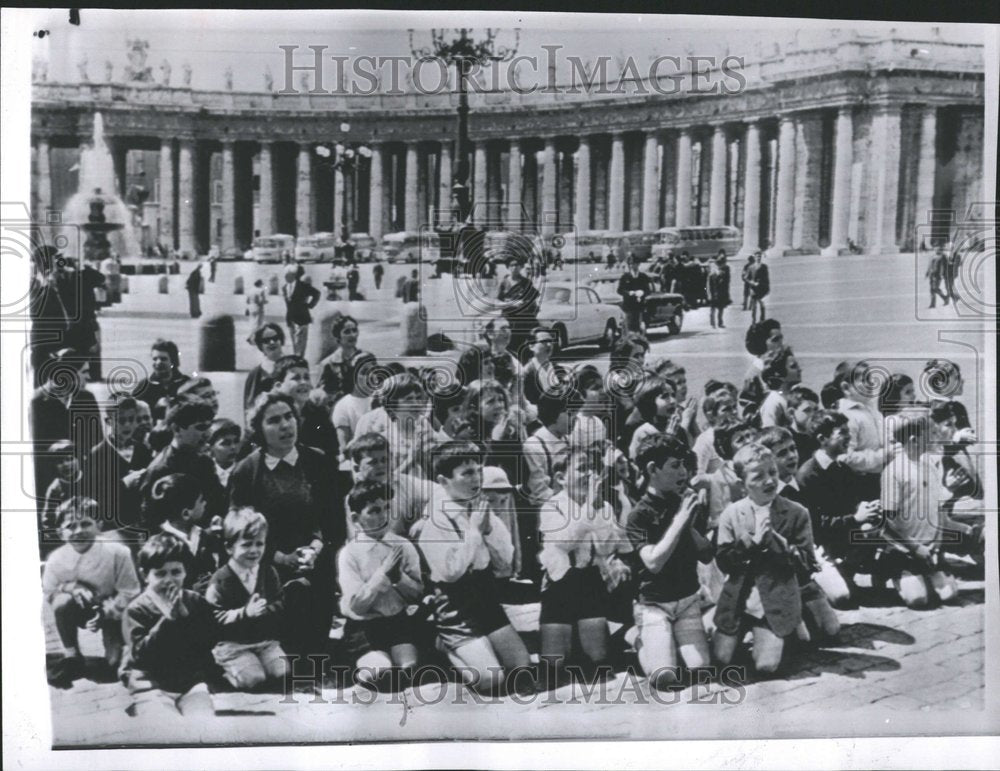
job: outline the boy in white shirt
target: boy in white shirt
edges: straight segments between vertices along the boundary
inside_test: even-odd
[[[341,590],[341,611],[348,620],[345,635],[352,657],[356,659],[358,681],[367,686],[382,686],[391,675],[394,665],[402,672],[396,688],[404,687],[417,663],[417,632],[406,608],[423,594],[419,557],[415,547],[406,538],[390,531],[389,502],[392,496],[384,481],[369,480],[356,483],[348,497],[348,507],[356,534],[338,553],[338,579]]]
[[[529,668],[530,661],[527,649],[502,608],[497,591],[496,572],[509,574],[514,552],[510,532],[499,518],[493,514],[482,492],[483,475],[479,447],[472,442],[454,441],[437,448],[433,471],[438,484],[428,505],[417,542],[429,569],[433,614],[439,644],[471,688],[486,691],[497,690],[504,680],[504,669],[518,682],[514,671]]]

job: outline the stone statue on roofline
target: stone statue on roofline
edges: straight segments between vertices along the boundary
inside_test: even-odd
[[[162,79],[162,85],[169,88],[170,83],[172,68],[169,62],[165,59],[160,63],[160,68]]]
[[[192,68],[189,62],[185,61],[182,66],[183,80],[183,85],[186,87],[190,87],[192,78]]]
[[[227,66],[224,72],[225,86],[227,91],[233,91],[233,79],[234,75],[232,66]]]
[[[110,83],[113,79],[113,63],[109,60],[105,60],[105,82]]]
[[[134,82],[149,83],[153,81],[152,68],[146,64],[149,46],[148,41],[136,38],[127,40],[128,55],[128,64],[125,71],[125,82]]]
[[[273,75],[269,66],[265,68],[264,75],[264,80],[265,90],[269,92],[273,92]]]
[[[78,62],[77,67],[78,69],[80,82],[84,83],[89,82],[88,69],[88,58],[85,56],[82,60]]]

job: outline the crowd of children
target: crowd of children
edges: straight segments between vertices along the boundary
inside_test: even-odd
[[[774,319],[753,323],[745,338],[752,362],[743,384],[709,380],[700,395],[689,394],[684,368],[649,354],[643,338],[629,335],[613,354],[611,372],[552,361],[550,329],[532,330],[528,362],[510,348],[507,321],[487,326],[483,343],[461,357],[456,377],[379,361],[360,344],[357,321],[345,316],[332,328],[339,351],[313,367],[298,355],[281,355],[285,334],[276,324],[261,324],[252,335],[262,363],[247,376],[246,415],[221,417],[211,382],[181,374],[176,345],[156,341],[154,376],[104,405],[103,438],[87,448],[70,415],[85,378],[71,350],[54,355],[76,378],[48,377],[33,399],[33,417],[49,451],[38,456],[43,587],[66,655],[53,666],[52,682],[72,681],[84,669],[76,630],[102,631],[108,665],[117,668],[139,715],[161,708],[187,715],[211,713],[210,690],[272,688],[287,680],[293,658],[328,655],[330,662],[354,666],[360,686],[400,689],[422,663],[448,664],[467,687],[490,692],[552,688],[572,677],[597,678],[632,665],[660,689],[686,682],[686,672],[731,663],[747,641],[758,673],[775,673],[797,647],[838,635],[836,607],[857,601],[860,586],[893,591],[911,608],[954,600],[957,590],[946,553],[982,558],[982,524],[970,502],[981,496],[979,472],[967,449],[976,439],[960,401],[962,374],[952,361],[930,361],[922,381],[935,391],[925,403],[897,377],[890,401],[869,364],[845,361],[818,394],[801,384],[802,372]],[[538,649],[533,651],[512,624],[504,605],[540,603]]]

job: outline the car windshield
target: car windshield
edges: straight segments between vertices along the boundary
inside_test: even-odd
[[[544,293],[543,299],[545,302],[557,304],[570,304],[570,289],[562,287],[547,287]]]

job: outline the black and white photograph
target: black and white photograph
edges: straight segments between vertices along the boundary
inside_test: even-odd
[[[4,754],[11,767],[618,767],[652,741],[634,763],[663,766],[992,767],[999,763],[996,384],[997,120],[1000,26],[985,23],[722,16],[373,10],[104,10],[4,9],[2,252]]]

